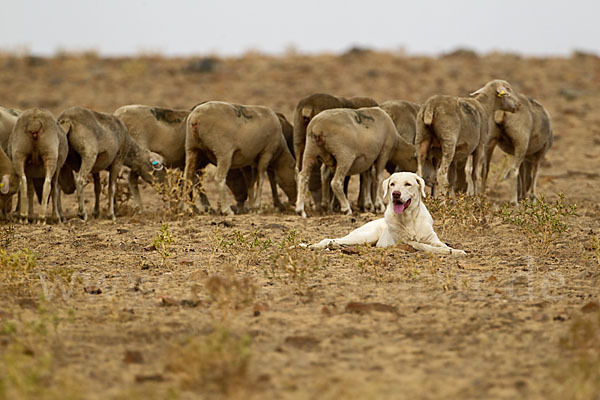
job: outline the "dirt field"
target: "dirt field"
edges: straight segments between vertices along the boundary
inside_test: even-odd
[[[265,189],[263,211],[231,217],[208,215],[178,217],[171,215],[150,186],[143,189],[147,212],[135,215],[129,202],[120,205],[116,224],[104,218],[84,223],[77,219],[74,196],[65,199],[68,222],[58,226],[4,224],[0,231],[0,361],[0,399],[177,399],[208,398],[339,399],[343,398],[596,399],[600,396],[600,203],[600,58],[578,53],[569,58],[523,58],[506,53],[480,57],[464,51],[434,59],[356,50],[340,55],[268,57],[254,54],[232,59],[165,59],[158,57],[103,59],[90,54],[43,59],[26,56],[0,55],[0,97],[2,106],[21,108],[43,106],[57,114],[70,105],[80,105],[106,112],[135,103],[186,109],[203,100],[223,100],[246,104],[265,104],[291,118],[297,99],[317,91],[345,96],[368,95],[379,101],[403,99],[421,102],[434,93],[466,95],[492,78],[503,78],[547,107],[553,118],[555,142],[544,163],[538,188],[551,206],[563,192],[565,205],[577,205],[576,215],[563,217],[533,205],[530,216],[541,216],[540,227],[526,221],[529,234],[502,215],[502,202],[508,198],[508,184],[500,179],[507,159],[497,150],[486,200],[465,198],[443,205],[428,199],[439,238],[469,253],[466,258],[431,257],[399,247],[386,250],[364,247],[327,251],[289,249],[295,243],[342,235],[377,216],[367,213],[302,217],[275,211]],[[544,228],[564,220],[567,230],[544,238]],[[215,186],[207,179],[206,186],[211,203],[215,204]],[[92,206],[90,184],[88,208]]]

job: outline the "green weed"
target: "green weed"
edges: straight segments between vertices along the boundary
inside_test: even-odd
[[[162,222],[161,227],[159,232],[154,239],[152,244],[161,257],[162,261],[163,268],[167,263],[167,259],[172,256],[171,250],[171,246],[175,240],[172,234],[169,230],[168,224]]]
[[[0,283],[3,287],[2,292],[18,296],[31,296],[33,293],[33,288],[36,282],[35,270],[37,263],[37,255],[32,251],[28,249],[20,250],[16,252],[9,252],[4,249],[0,249]]]
[[[320,252],[316,252],[308,251],[298,245],[303,241],[299,240],[296,230],[292,230],[284,237],[276,247],[273,254],[269,257],[270,262],[262,265],[263,271],[268,280],[290,280],[295,284],[298,291],[302,293],[306,288],[305,286],[307,278],[317,271],[325,268],[325,261]]]
[[[556,201],[552,203],[546,201],[542,194],[538,200],[525,199],[517,207],[507,204],[505,204],[501,211],[501,216],[505,223],[509,223],[519,228],[527,237],[530,248],[533,252],[542,255],[547,254],[552,244],[562,233],[566,232],[568,226],[566,221],[568,216],[575,215],[577,209],[576,205],[565,205],[564,200],[564,195],[560,192]]]

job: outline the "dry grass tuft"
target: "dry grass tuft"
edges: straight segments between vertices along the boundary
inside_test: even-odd
[[[560,345],[563,355],[567,359],[561,361],[556,373],[556,379],[562,382],[563,393],[559,397],[566,399],[597,399],[600,392],[600,312],[596,311],[588,315],[579,315],[575,317],[566,335],[560,339]]]
[[[251,357],[250,344],[250,338],[244,335],[240,336],[223,327],[216,327],[213,332],[205,336],[190,338],[180,345],[173,347],[167,356],[166,369],[178,376],[181,388],[204,394],[216,391],[223,394],[229,394],[237,390],[241,390],[248,385],[248,367]]]

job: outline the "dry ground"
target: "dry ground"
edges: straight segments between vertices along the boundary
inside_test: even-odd
[[[69,221],[61,226],[0,225],[0,351],[0,399],[39,398],[131,399],[161,398],[474,398],[570,398],[593,399],[600,395],[599,227],[600,117],[600,58],[580,53],[570,58],[523,58],[505,53],[480,57],[463,51],[436,59],[354,50],[342,55],[267,57],[255,54],[233,59],[165,59],[153,56],[123,59],[102,59],[93,54],[57,56],[51,59],[9,55],[0,55],[1,105],[19,108],[43,106],[57,114],[71,104],[109,112],[124,104],[138,103],[187,108],[207,98],[270,106],[291,118],[296,101],[317,90],[346,96],[369,95],[380,101],[399,98],[421,102],[434,93],[466,95],[493,78],[502,78],[546,105],[553,117],[556,139],[541,172],[540,189],[550,204],[563,192],[566,204],[577,204],[577,215],[565,217],[568,229],[544,241],[550,248],[544,253],[541,228],[528,235],[502,217],[502,201],[508,198],[507,185],[500,179],[505,158],[498,150],[486,201],[466,198],[444,205],[428,200],[441,239],[470,253],[466,258],[431,257],[401,247],[386,250],[365,247],[319,252],[288,248],[295,243],[340,235],[376,217],[371,214],[312,216],[306,219],[272,210],[269,199],[261,212],[232,217],[171,215],[149,186],[143,190],[148,206],[145,214],[134,214],[130,203],[121,204],[116,224],[102,218],[85,223],[76,219],[74,198],[65,199]],[[167,234],[153,246],[163,223],[174,240],[170,245]],[[215,200],[214,186],[208,182],[209,199]],[[542,225],[562,219],[555,216]],[[161,258],[161,245],[168,245]]]

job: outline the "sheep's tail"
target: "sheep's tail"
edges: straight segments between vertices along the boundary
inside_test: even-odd
[[[423,115],[423,122],[427,125],[431,125],[433,121],[434,114],[434,110],[433,106],[429,103],[427,103],[424,110]]]
[[[313,130],[312,132],[312,136],[314,140],[317,145],[322,146],[324,145],[324,135],[322,131]]]
[[[72,122],[68,119],[62,119],[58,121],[59,126],[61,127],[67,136],[69,135],[72,129]]]

